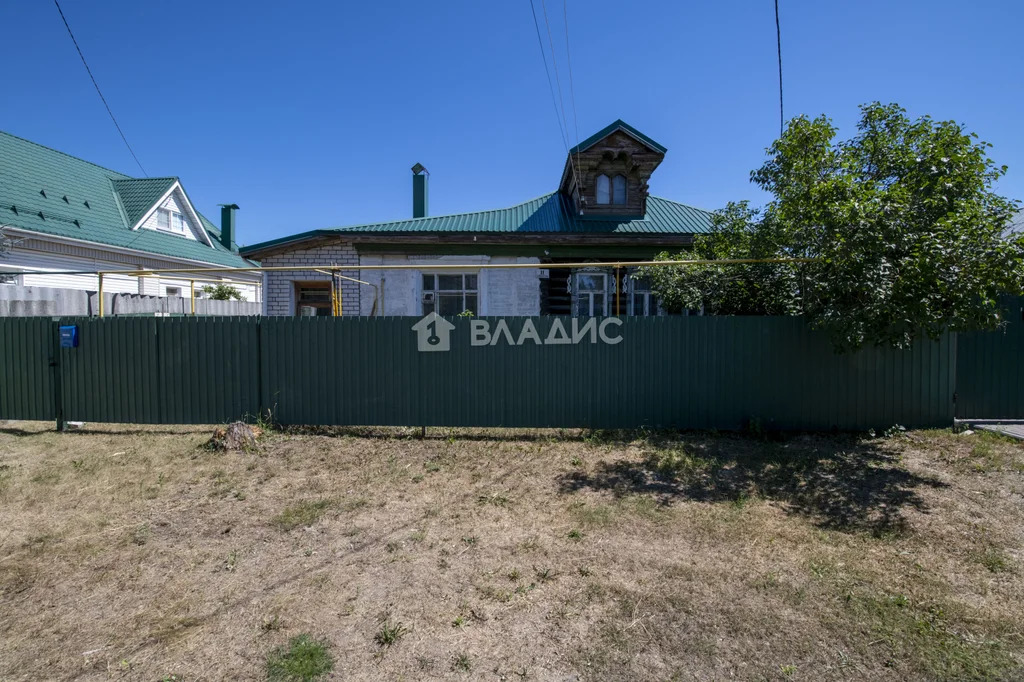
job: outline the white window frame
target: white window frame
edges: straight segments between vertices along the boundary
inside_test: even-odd
[[[637,288],[641,283],[640,279],[631,273],[627,278],[627,283],[625,287],[628,302],[627,309],[628,316],[637,316],[642,317],[658,315],[658,303],[655,295],[648,285],[646,288]],[[637,312],[635,299],[638,294],[644,296],[644,310]]]
[[[178,286],[165,286],[165,296],[169,297],[171,296],[175,296],[182,297],[182,287]]]
[[[473,310],[474,315],[481,315],[482,300],[481,279],[481,274],[479,270],[470,269],[455,271],[444,270],[440,271],[426,269],[419,272],[419,288],[420,296],[419,307],[421,316],[437,311],[437,295],[442,292],[449,295],[458,291],[462,293],[463,310],[467,310],[466,295],[476,295],[476,310]],[[439,277],[444,275],[462,276],[462,288],[458,290],[439,290]],[[476,278],[476,289],[467,288],[465,276],[472,276]],[[426,278],[431,276],[433,284],[432,289],[426,286]],[[425,300],[428,294],[432,294],[433,301],[429,302]]]
[[[611,273],[603,269],[585,269],[572,273],[572,280],[571,293],[572,317],[578,317],[578,301],[585,296],[588,300],[587,306],[588,310],[588,316],[607,316],[609,312],[610,297],[609,284]],[[584,291],[580,290],[579,279],[581,275],[592,276],[600,276],[604,282],[602,290],[591,289]],[[602,302],[600,310],[595,310],[595,294],[602,294]]]
[[[187,218],[182,213],[165,208],[161,208],[157,210],[157,221],[156,226],[157,230],[170,233],[183,235],[187,233],[189,224]],[[166,217],[167,227],[161,226],[161,219]],[[180,229],[175,228],[175,222],[180,223]]]

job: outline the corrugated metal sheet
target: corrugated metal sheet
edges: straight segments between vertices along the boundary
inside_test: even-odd
[[[46,318],[0,318],[0,419],[51,420],[56,419],[54,384],[54,370],[51,366],[58,324]]]
[[[580,217],[570,210],[567,199],[559,193],[554,192],[509,208],[354,226],[318,231],[322,233],[370,232],[375,233],[420,233],[424,232],[487,233],[509,233],[652,234],[688,234],[709,232],[712,227],[710,212],[651,195],[647,200],[647,214],[642,218],[618,218],[600,219]],[[257,250],[266,244],[246,247]]]
[[[962,333],[958,335],[956,417],[962,419],[1024,419],[1024,297],[1008,297],[1002,301],[1007,313],[1007,323],[1004,329],[994,332]]]
[[[220,423],[258,414],[258,323],[250,318],[148,318],[76,319],[80,329],[79,348],[61,349],[61,372],[64,415],[67,420],[125,423]]]
[[[537,344],[527,334],[522,345],[510,345],[503,334],[495,345],[471,345],[472,319],[454,318],[450,352],[419,352],[413,318],[131,318],[62,320],[80,325],[80,347],[60,350],[59,388],[50,365],[58,322],[40,319],[0,319],[0,419],[55,419],[55,392],[61,391],[64,416],[69,420],[139,423],[214,423],[254,416],[267,409],[284,424],[664,428],[739,428],[753,422],[770,429],[863,429],[901,424],[908,427],[949,426],[954,415],[955,367],[959,372],[960,416],[1024,418],[1021,329],[960,340],[961,363],[957,364],[955,336],[920,342],[907,352],[874,347],[855,354],[835,355],[825,335],[810,331],[799,318],[727,317],[625,318],[621,327],[609,329],[623,340],[611,346],[582,333],[577,344]],[[517,340],[527,322],[535,327],[540,340],[557,338],[552,329],[561,324],[570,336],[587,320],[544,318],[480,318],[494,335],[502,319]]]
[[[326,236],[342,236],[347,233],[406,234],[435,233],[466,233],[595,234],[678,235],[705,233],[712,231],[712,221],[710,212],[658,197],[648,196],[646,215],[642,218],[595,219],[577,216],[570,209],[566,198],[556,192],[508,208],[343,227],[315,230],[243,247],[241,253],[251,255],[278,246]]]
[[[949,338],[920,344],[912,351],[872,349],[853,355],[835,355],[824,335],[811,332],[796,318],[665,317],[625,320],[619,344],[521,345],[470,346],[470,321],[455,318],[451,352],[417,352],[412,318],[263,320],[264,402],[282,423],[457,426],[717,428],[733,429],[755,420],[767,428],[812,429],[950,425],[952,420],[953,346]],[[570,318],[530,318],[543,340],[557,319],[571,332]],[[506,318],[517,338],[525,318]],[[483,318],[494,328],[499,318]]]

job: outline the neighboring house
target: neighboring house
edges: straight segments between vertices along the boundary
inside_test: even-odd
[[[134,178],[0,131],[0,226],[8,248],[0,256],[0,283],[97,291],[98,276],[70,273],[115,270],[252,267],[253,263],[240,256],[234,240],[235,207],[222,208],[222,230],[196,211],[178,178]],[[124,275],[104,275],[104,292],[189,297],[190,291],[189,275],[135,277]],[[247,300],[260,300],[260,273],[232,273],[223,277],[242,282],[238,287]],[[193,275],[217,280],[220,275]],[[203,285],[196,283],[197,297]]]
[[[455,315],[467,310],[479,315],[654,315],[660,312],[647,284],[628,270],[601,266],[601,262],[649,259],[663,250],[678,251],[690,246],[694,234],[708,232],[713,224],[709,212],[648,194],[648,182],[667,149],[620,119],[570,150],[557,191],[509,208],[442,216],[427,216],[427,171],[419,164],[413,167],[413,215],[411,219],[306,232],[242,248],[242,256],[260,260],[264,266],[297,266],[297,270],[265,272],[265,315],[331,315],[330,276],[300,268],[318,265],[417,265],[416,269],[344,271],[340,274],[370,282],[368,287],[346,279],[340,282],[342,315],[421,315],[434,311],[442,315]],[[593,268],[573,271],[559,264],[593,261]],[[482,264],[536,265],[511,269],[481,269]],[[457,271],[435,269],[438,264],[465,265]]]
[[[1006,231],[1006,235],[1024,233],[1024,210],[1020,210],[1012,217],[1009,225]]]

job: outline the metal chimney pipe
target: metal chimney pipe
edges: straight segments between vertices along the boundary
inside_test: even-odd
[[[417,218],[426,217],[428,210],[428,185],[429,173],[425,167],[420,163],[416,163],[412,168],[413,176],[413,218]]]

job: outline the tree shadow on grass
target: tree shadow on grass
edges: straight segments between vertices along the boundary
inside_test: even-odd
[[[927,513],[928,508],[918,489],[922,487],[940,488],[948,485],[937,479],[914,474],[902,467],[897,456],[882,448],[880,442],[847,435],[826,436],[802,435],[775,442],[733,435],[721,436],[699,435],[647,442],[644,460],[624,459],[598,462],[588,471],[562,474],[558,486],[563,494],[587,489],[609,491],[618,496],[644,494],[667,506],[679,501],[730,502],[756,497],[780,503],[787,512],[812,518],[822,528],[853,532],[869,532],[877,536],[899,534],[906,528],[902,510],[911,509]]]

